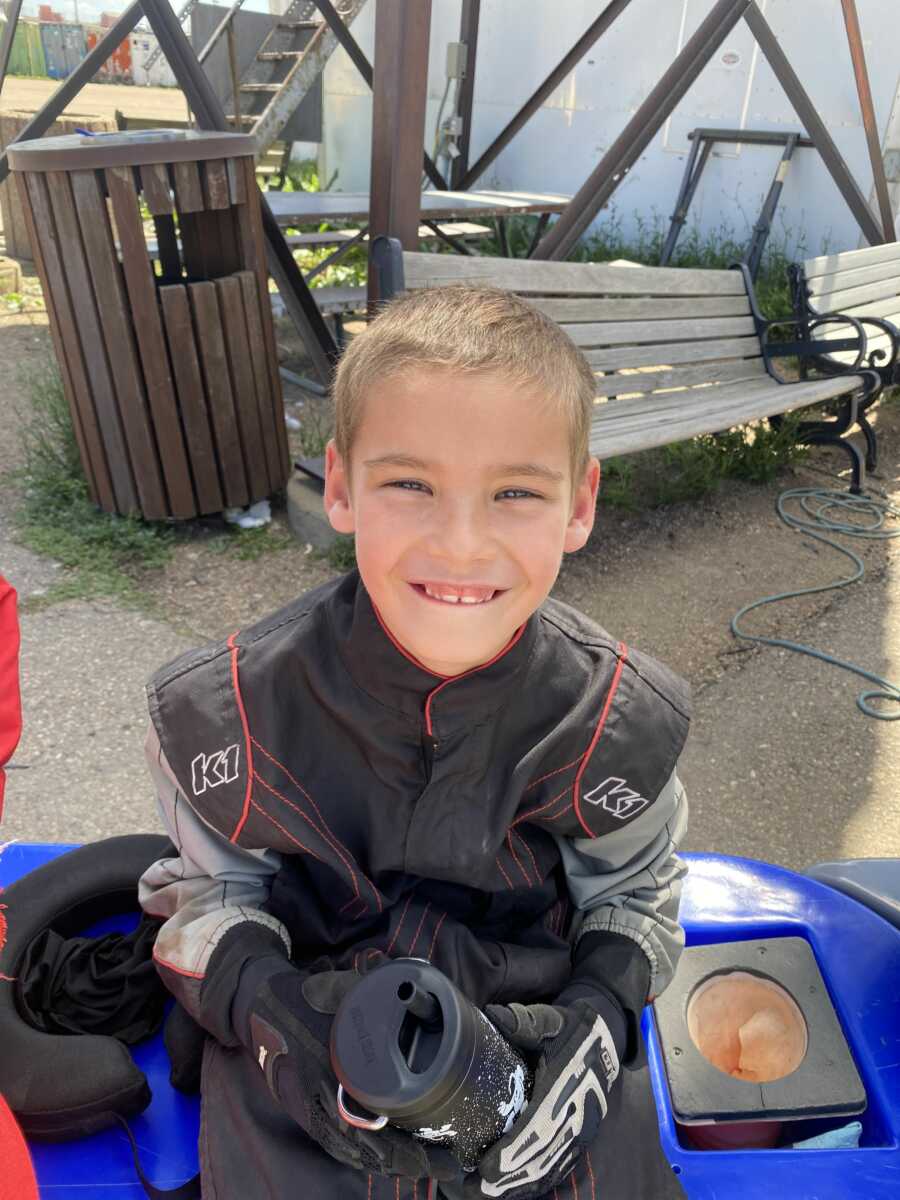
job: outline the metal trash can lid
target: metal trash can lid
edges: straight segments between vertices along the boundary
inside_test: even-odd
[[[252,134],[160,128],[160,129],[73,134],[16,142],[8,146],[8,159],[12,170],[33,172],[66,171],[85,169],[240,157],[256,155],[256,140]]]

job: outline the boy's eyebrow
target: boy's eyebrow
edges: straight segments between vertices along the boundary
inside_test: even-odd
[[[553,482],[562,482],[565,478],[564,473],[552,469],[542,464],[532,463],[494,464],[489,469],[492,473],[499,474],[540,477]],[[424,470],[431,469],[432,465],[416,457],[397,452],[391,452],[363,462],[365,467],[373,467],[388,465]]]

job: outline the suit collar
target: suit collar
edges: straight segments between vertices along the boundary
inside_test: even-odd
[[[476,723],[501,706],[520,684],[535,648],[540,622],[539,614],[533,613],[492,660],[456,676],[441,676],[423,665],[399,644],[382,620],[361,579],[357,568],[342,579],[328,607],[333,640],[346,670],[358,686],[378,702],[408,717],[437,738]]]

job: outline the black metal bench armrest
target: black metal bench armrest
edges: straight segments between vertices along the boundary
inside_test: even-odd
[[[782,382],[787,382],[777,371],[772,360],[781,357],[798,357],[805,371],[811,368],[824,369],[823,360],[838,351],[850,351],[856,353],[853,363],[845,364],[830,360],[827,364],[827,374],[855,374],[860,372],[867,353],[868,339],[861,320],[844,314],[824,314],[807,323],[795,317],[767,319],[759,317],[757,325],[761,349],[767,371]],[[813,336],[818,327],[844,323],[852,328],[856,336],[845,338],[817,338]],[[799,333],[794,341],[774,341],[771,336],[771,330],[793,325]]]
[[[819,315],[811,302],[810,290],[803,265],[799,263],[792,263],[788,268],[788,276],[794,312],[800,322],[805,323]],[[889,336],[891,343],[891,351],[885,363],[880,362],[885,358],[885,350],[872,350],[869,356],[869,364],[882,372],[887,372],[893,369],[900,355],[900,329],[893,323],[883,318],[865,315],[856,317],[863,324],[872,325]],[[841,365],[826,358],[819,365],[830,371]]]
[[[894,367],[900,353],[900,330],[891,322],[882,318],[871,316],[857,317],[861,324],[871,324],[888,335],[891,340],[891,350],[886,362],[882,363],[880,360],[885,357],[885,351],[879,349],[871,351],[869,357],[871,364],[881,371],[885,371]]]
[[[812,314],[798,311],[789,317],[765,318],[759,308],[752,279],[746,263],[734,263],[732,269],[741,270],[767,373],[782,383],[792,382],[779,373],[772,360],[778,357],[798,357],[804,372],[811,367],[825,371],[829,374],[859,374],[867,352],[867,336],[860,319],[843,313]],[[815,339],[810,335],[820,326],[837,323],[845,324],[851,327],[855,334],[853,338]],[[800,334],[794,341],[773,341],[770,330],[792,325]],[[828,361],[828,356],[838,351],[854,351],[856,357],[851,365]]]

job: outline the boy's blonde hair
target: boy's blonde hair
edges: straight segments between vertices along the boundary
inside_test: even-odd
[[[361,420],[366,391],[375,383],[418,367],[465,372],[496,372],[525,387],[542,392],[560,409],[568,423],[573,488],[579,484],[589,460],[589,431],[596,386],[591,366],[560,327],[521,298],[509,292],[484,285],[457,284],[409,293],[388,303],[366,330],[353,339],[338,365],[333,384],[336,448],[347,465]]]

